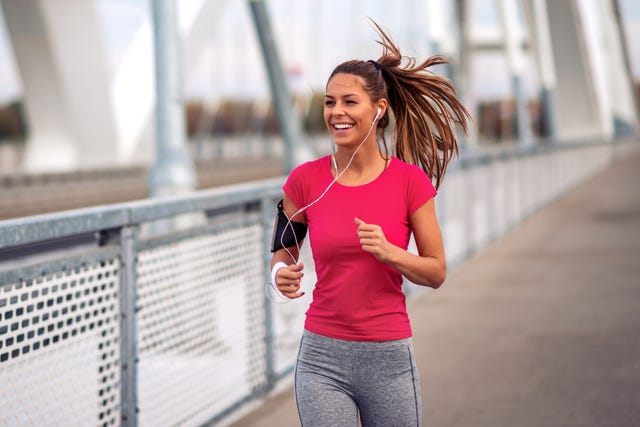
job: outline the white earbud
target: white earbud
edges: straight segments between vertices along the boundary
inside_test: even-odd
[[[377,113],[373,120],[372,124],[375,123],[377,119],[378,119],[382,112],[382,109],[380,108],[378,108]]]

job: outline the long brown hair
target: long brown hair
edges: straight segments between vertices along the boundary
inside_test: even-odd
[[[382,98],[387,99],[395,121],[392,145],[392,154],[406,162],[420,166],[435,182],[435,188],[439,187],[451,159],[458,154],[458,146],[455,128],[467,133],[467,121],[471,119],[469,113],[457,97],[454,87],[449,80],[430,71],[430,67],[450,62],[442,55],[434,55],[417,65],[415,58],[403,57],[395,42],[382,29],[376,22],[372,21],[381,38],[378,42],[383,48],[382,54],[377,61],[351,60],[338,65],[330,75],[329,80],[338,73],[352,74],[362,77],[365,82],[365,89],[375,103]],[[387,111],[377,124],[378,141],[383,141],[385,153],[389,152],[383,131],[391,122]]]

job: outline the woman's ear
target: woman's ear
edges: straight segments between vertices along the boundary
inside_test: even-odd
[[[383,117],[386,111],[387,107],[387,101],[385,98],[381,98],[376,104],[377,104],[378,118],[379,119]]]

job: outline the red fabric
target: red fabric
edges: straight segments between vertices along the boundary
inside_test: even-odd
[[[393,157],[388,167],[376,180],[361,186],[350,187],[335,183],[322,199],[305,211],[309,228],[309,237],[317,275],[317,281],[313,294],[313,300],[306,314],[305,328],[311,332],[335,338],[358,341],[381,341],[407,338],[411,336],[411,328],[406,309],[406,299],[402,289],[402,276],[398,271],[362,250],[357,237],[354,217],[381,226],[388,241],[402,248],[407,249],[410,236],[409,216],[426,202],[436,195],[436,191],[426,174],[416,166],[407,164]],[[330,156],[302,164],[292,171],[282,189],[298,208],[306,206],[318,197],[333,180],[330,167]]]

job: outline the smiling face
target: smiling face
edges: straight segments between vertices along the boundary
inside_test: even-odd
[[[365,89],[362,77],[353,74],[337,73],[329,80],[326,90],[324,110],[324,119],[328,129],[331,134],[336,145],[357,147],[371,130],[369,137],[374,141],[376,137],[375,129],[371,129],[373,120],[376,116],[378,108],[385,108],[383,100],[375,104]]]

